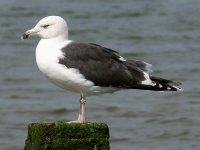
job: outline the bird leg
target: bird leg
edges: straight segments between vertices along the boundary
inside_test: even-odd
[[[79,114],[78,119],[77,121],[81,123],[84,123],[86,121],[85,112],[85,108],[86,100],[83,95],[84,94],[81,94],[80,101],[80,110]]]
[[[82,123],[86,122],[85,112],[85,108],[86,100],[84,96],[82,95],[84,94],[81,94],[80,101],[80,108],[78,118],[77,120],[68,122],[69,123]]]

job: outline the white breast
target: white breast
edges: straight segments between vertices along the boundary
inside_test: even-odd
[[[65,66],[61,64],[59,64],[59,58],[62,58],[63,56],[61,49],[65,44],[65,46],[71,42],[72,41],[68,41],[58,45],[52,44],[51,43],[53,42],[48,42],[44,40],[41,40],[38,44],[37,48],[36,49],[36,60],[39,70],[52,82],[58,86],[64,89],[75,92],[79,92],[90,93],[90,94],[94,93],[99,92],[99,87],[95,86],[94,86],[93,82],[90,81],[85,79],[84,77],[77,69],[73,68],[68,68]]]

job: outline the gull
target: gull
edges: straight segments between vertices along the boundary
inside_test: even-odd
[[[52,83],[65,90],[77,93],[80,93],[80,107],[78,119],[73,122],[86,123],[85,110],[86,97],[92,95],[97,95],[105,93],[112,93],[119,90],[126,89],[134,89],[158,91],[181,91],[180,83],[159,77],[151,76],[151,64],[147,63],[143,61],[126,59],[120,55],[117,51],[92,43],[84,43],[71,40],[68,39],[68,27],[66,21],[59,16],[47,16],[39,21],[32,29],[28,30],[22,34],[21,38],[26,39],[33,36],[37,36],[41,38],[36,48],[36,62],[39,69]]]

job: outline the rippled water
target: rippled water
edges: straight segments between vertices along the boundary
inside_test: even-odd
[[[27,131],[26,127],[28,123],[61,120],[72,120],[76,118],[79,106],[79,95],[65,92],[47,81],[47,80],[38,70],[35,63],[35,49],[38,39],[30,39],[22,42],[19,38],[22,32],[34,26],[38,20],[48,15],[59,15],[68,20],[70,38],[79,41],[97,43],[109,47],[118,51],[127,58],[141,59],[153,64],[154,74],[155,75],[176,80],[183,83],[184,92],[157,92],[133,90],[121,91],[111,94],[107,94],[96,97],[89,97],[87,103],[87,116],[89,121],[98,122],[106,122],[110,128],[110,139],[111,149],[116,150],[192,150],[200,150],[200,92],[199,87],[200,83],[199,76],[200,71],[199,67],[200,61],[200,0],[170,0],[166,1],[156,0],[121,0],[111,1],[89,0],[85,1],[71,0],[66,1],[62,0],[55,1],[51,0],[37,0],[33,1],[21,0],[0,1],[0,84],[0,149],[5,150],[19,150],[23,149]]]

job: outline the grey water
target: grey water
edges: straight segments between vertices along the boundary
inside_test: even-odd
[[[59,0],[55,1],[51,0],[12,0],[6,1],[2,0],[0,3],[0,150],[20,150],[24,148],[24,144],[27,134],[27,124],[34,122],[49,122],[61,120],[75,120],[78,114],[79,102],[79,94],[70,93],[58,88],[49,82],[38,70],[35,61],[35,48],[39,38],[34,38],[22,41],[20,39],[21,34],[26,30],[31,28],[42,18],[49,15],[59,15],[67,20],[69,28],[69,38],[76,41],[96,43],[113,49],[119,51],[121,55],[128,59],[133,59],[144,60],[153,65],[153,75],[175,80],[183,83],[184,92],[158,92],[134,90],[125,90],[110,94],[88,97],[87,102],[87,117],[88,121],[97,122],[104,122],[108,124],[110,129],[110,145],[112,150],[200,150],[200,144],[200,66],[200,0],[117,0],[113,1],[105,0],[87,0],[83,1],[73,0]]]

